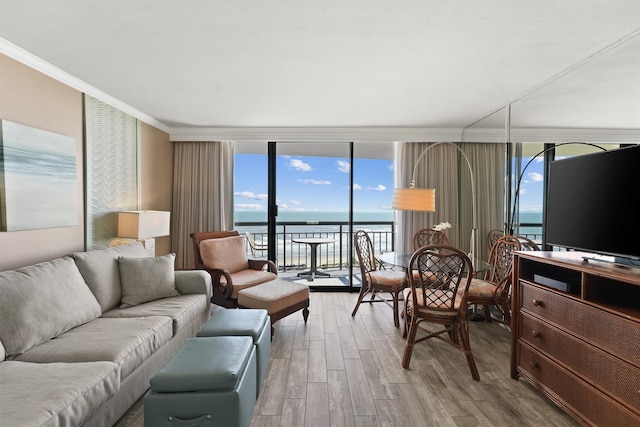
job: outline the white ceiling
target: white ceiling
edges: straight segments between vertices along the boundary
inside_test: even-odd
[[[20,59],[34,55],[52,75],[58,70],[158,122],[161,127],[176,136],[216,134],[216,129],[281,129],[306,129],[317,137],[346,128],[361,128],[370,134],[378,129],[418,129],[461,130],[475,123],[472,128],[503,127],[505,115],[498,109],[512,102],[512,127],[603,129],[640,129],[640,0],[485,0],[481,1],[403,0],[245,0],[227,1],[205,0],[56,0],[0,0],[0,51]]]

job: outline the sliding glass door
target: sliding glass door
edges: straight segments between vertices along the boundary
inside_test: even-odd
[[[393,144],[362,144],[346,142],[303,143],[289,142],[270,142],[259,144],[238,144],[235,159],[235,227],[242,233],[248,230],[256,243],[255,255],[269,258],[277,264],[281,277],[309,285],[313,290],[340,290],[349,291],[360,286],[359,270],[352,248],[352,235],[358,228],[370,232],[377,252],[393,250],[394,230],[391,204],[393,181]]]

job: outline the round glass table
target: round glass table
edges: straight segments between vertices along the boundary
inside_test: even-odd
[[[391,252],[385,252],[379,255],[378,258],[383,264],[390,265],[403,268],[408,269],[409,261],[414,252],[407,252],[393,251]],[[491,269],[491,264],[485,261],[474,258],[473,260],[472,258],[473,272],[474,277],[478,273],[482,273]]]

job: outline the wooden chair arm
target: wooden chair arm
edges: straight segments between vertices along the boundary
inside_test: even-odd
[[[208,268],[203,266],[203,269],[211,275],[212,281],[213,294],[227,299],[231,298],[232,290],[232,279],[229,272],[226,270],[218,269],[214,269]],[[226,281],[225,283],[221,283],[221,278],[224,277]]]
[[[270,260],[260,259],[249,259],[249,268],[253,270],[265,270],[277,274],[277,267],[274,262]]]

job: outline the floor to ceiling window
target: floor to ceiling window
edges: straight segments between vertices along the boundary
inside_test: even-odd
[[[313,288],[334,289],[351,289],[360,285],[358,280],[353,281],[353,259],[351,235],[355,230],[363,228],[371,232],[378,250],[393,250],[393,215],[391,209],[393,178],[393,144],[309,143],[275,142],[273,146],[274,188],[269,185],[269,156],[273,150],[266,143],[237,143],[234,164],[234,227],[243,234],[248,231],[255,242],[255,256],[268,257],[268,243],[273,242],[276,248],[274,257],[281,274],[298,276]],[[274,190],[277,209],[273,240],[269,238],[268,216],[270,187]],[[305,243],[305,239],[322,239],[322,243],[315,246]],[[315,275],[306,275],[315,267],[319,280],[315,280]],[[316,252],[316,266],[312,266],[312,251]],[[330,278],[321,274],[328,273]]]

